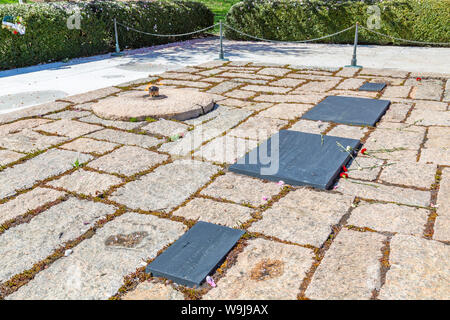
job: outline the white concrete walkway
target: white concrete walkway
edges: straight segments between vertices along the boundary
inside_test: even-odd
[[[0,72],[0,114],[47,102],[69,95],[77,94],[121,83],[189,65],[195,65],[218,58],[218,38],[208,38],[175,43],[159,46],[126,51],[126,55],[112,58],[109,54],[85,58],[74,59],[67,63],[58,62]],[[230,41],[224,40],[225,57],[233,61],[247,61],[297,65],[305,66],[341,67],[350,63],[353,47],[348,45],[310,44],[276,44],[260,42]],[[450,48],[399,47],[366,45],[358,47],[358,64],[366,67],[395,69],[420,72],[450,73]]]

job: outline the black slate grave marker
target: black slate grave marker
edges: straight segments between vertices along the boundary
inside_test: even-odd
[[[343,150],[348,146],[354,149],[360,146],[359,140],[299,132],[287,130],[282,130],[277,133],[241,158],[234,164],[229,167],[230,171],[237,173],[268,180],[277,181],[281,180],[290,185],[303,185],[310,186],[321,189],[329,189],[339,174],[343,165],[347,164],[350,158],[349,153]],[[276,168],[273,161],[277,160],[277,152],[278,154],[278,171],[275,173],[262,172],[262,168],[268,168],[272,165]],[[267,159],[273,157],[274,159],[269,163]],[[336,141],[344,147],[339,147]]]
[[[176,283],[191,287],[200,285],[211,272],[215,269],[244,233],[244,231],[230,228],[210,223],[199,221],[188,231],[151,263],[147,266],[146,271],[156,277],[163,277],[172,280]]]
[[[386,100],[371,99],[365,98],[338,96],[329,96],[306,113],[302,118],[312,120],[329,121],[339,123],[357,125],[365,125],[374,126],[376,123],[386,111],[390,104],[390,101]]]
[[[386,86],[386,83],[375,83],[365,82],[359,89],[359,91],[366,91],[379,92],[383,90]]]

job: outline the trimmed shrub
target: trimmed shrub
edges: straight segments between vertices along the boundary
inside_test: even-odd
[[[66,2],[0,5],[0,17],[8,15],[22,17],[26,25],[26,35],[15,35],[5,29],[0,29],[0,69],[7,69],[26,66],[70,58],[94,55],[113,51],[115,44],[113,18],[126,25],[146,32],[162,34],[176,34],[190,32],[204,28],[213,24],[213,14],[204,4],[188,1],[117,2],[113,1],[96,1],[92,2]],[[190,37],[158,37],[140,34],[118,25],[119,41],[121,47],[136,48],[182,40]],[[80,29],[68,28],[68,18],[78,11],[81,17]]]
[[[226,23],[232,27],[253,36],[272,40],[295,41],[317,38],[340,31],[358,23],[363,26],[367,27],[368,19],[374,13],[369,7],[375,4],[380,10],[380,29],[373,29],[375,31],[399,38],[421,41],[448,43],[450,39],[450,0],[407,0],[399,1],[395,0],[381,1],[370,0],[358,1],[349,1],[283,0],[279,1],[265,0],[245,0],[234,5],[227,14]],[[411,45],[411,44],[375,34],[360,28],[359,33],[359,42],[364,44],[380,44]],[[319,41],[326,43],[353,43],[354,37],[354,28],[353,30]],[[250,38],[226,28],[225,34],[227,38],[238,40],[250,40]]]

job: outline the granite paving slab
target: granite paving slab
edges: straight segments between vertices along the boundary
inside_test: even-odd
[[[366,232],[358,232],[342,229],[334,241],[315,273],[304,295],[310,299],[331,300],[369,300],[372,295],[372,291],[381,287],[380,274],[381,265],[379,260],[382,256],[381,248],[386,237],[379,234]]]
[[[183,123],[194,126],[204,123],[213,119],[223,114],[231,111],[236,109],[232,108],[223,105],[222,102],[220,104],[216,104],[213,109],[209,112],[196,118],[185,120],[184,119]],[[239,101],[241,100],[236,100]]]
[[[317,103],[322,100],[324,96],[319,94],[308,94],[262,94],[254,98],[255,101],[269,102],[278,103],[307,103],[305,104]]]
[[[146,282],[141,283],[132,291],[125,294],[122,298],[122,300],[184,300],[184,296],[181,292],[174,289],[171,286],[160,283],[153,282],[149,281],[144,281]]]
[[[331,187],[339,173],[343,165],[347,164],[350,158],[350,154],[340,148],[338,143],[346,149],[348,145],[353,149],[357,148],[360,144],[359,140],[329,136],[324,136],[313,134],[287,130],[282,130],[261,144],[229,167],[230,171],[263,179],[275,181],[283,181],[288,184],[299,186],[304,185],[322,189],[327,189]]]
[[[434,100],[439,101],[441,100],[441,96],[443,92],[443,87],[441,84],[425,83],[425,84],[414,86],[411,92],[411,98],[413,99],[417,99]]]
[[[303,84],[295,90],[290,93],[294,94],[301,94],[304,92],[325,92],[335,87],[339,81],[340,80],[333,79],[335,80],[317,81],[311,81],[307,83]]]
[[[381,166],[384,164],[384,160],[379,159],[370,157],[363,157],[358,155],[357,159],[357,163],[351,160],[348,166],[348,176],[351,178],[371,181],[375,181],[377,178],[382,168]],[[360,166],[363,170],[358,170]]]
[[[0,166],[4,166],[8,164],[16,161],[20,159],[26,155],[19,153],[7,150],[0,150]]]
[[[146,148],[150,148],[159,144],[163,141],[163,140],[152,137],[145,135],[141,135],[122,131],[110,129],[106,129],[90,134],[85,137],[92,138],[100,140],[104,140],[115,143],[141,147]]]
[[[87,111],[71,110],[67,110],[65,111],[59,112],[50,114],[45,116],[45,118],[54,119],[54,120],[63,119],[77,119],[83,117],[85,117],[91,115],[91,112]]]
[[[4,136],[0,136],[0,147],[6,148],[12,150],[25,153],[30,153],[35,152],[39,150],[43,150],[55,145],[59,144],[69,139],[70,138],[64,137],[43,135],[33,131],[29,129],[25,129],[17,133],[11,133]]]
[[[319,121],[313,121],[301,119],[300,120],[294,123],[288,130],[316,134],[320,134],[327,130],[331,123]]]
[[[41,125],[33,129],[43,131],[50,133],[68,137],[73,138],[87,134],[96,131],[103,129],[103,127],[96,125],[88,124],[68,119],[59,120],[51,123]]]
[[[377,92],[362,91],[352,90],[341,90],[335,89],[333,90],[329,90],[329,91],[325,93],[329,96],[337,96],[356,97],[369,98],[373,99],[377,98],[378,94]]]
[[[225,92],[224,96],[239,99],[247,99],[254,96],[256,93],[254,92],[237,89],[234,90],[226,93]]]
[[[245,222],[251,218],[251,214],[253,210],[247,207],[235,204],[226,203],[202,198],[195,198],[186,205],[173,212],[173,216],[181,216],[187,219],[204,221],[216,224],[227,226],[232,228],[236,228],[241,224]]]
[[[390,123],[385,122],[378,125],[377,129],[372,132],[364,145],[365,148],[378,158],[406,161],[408,158],[403,155],[409,150],[414,151],[413,162],[415,162],[417,153],[423,141],[425,134],[425,128],[416,126],[412,126],[406,127],[404,124]]]
[[[118,146],[118,144],[104,141],[100,141],[87,138],[80,138],[65,144],[59,146],[59,148],[69,150],[80,152],[99,154],[103,154],[107,152],[111,151]]]
[[[439,111],[419,109],[414,109],[411,113],[406,122],[408,123],[421,125],[426,126],[450,126],[450,111]]]
[[[83,170],[78,170],[73,173],[69,175],[66,175],[56,180],[52,181],[46,184],[56,188],[60,188],[83,195],[98,196],[102,194],[112,186],[122,183],[122,179],[112,175],[102,174],[95,172]]]
[[[327,135],[347,138],[354,139],[362,139],[364,136],[368,131],[368,129],[364,127],[355,126],[341,125],[337,125],[327,133]]]
[[[389,98],[408,98],[410,92],[412,88],[411,86],[390,86],[388,87],[387,87],[382,95],[382,99]]]
[[[280,129],[289,123],[285,120],[274,118],[266,117],[257,115],[257,116],[252,117],[247,120],[231,130],[228,135],[260,141],[266,140],[269,137],[280,130]]]
[[[244,233],[244,231],[217,225],[199,220],[194,226],[147,266],[146,272],[150,273],[155,277],[163,277],[173,281],[176,283],[190,287],[199,286],[205,279],[207,275],[211,274]]]
[[[406,117],[408,113],[411,108],[411,104],[397,103],[392,103],[389,108],[386,112],[384,116],[382,117],[381,122],[387,122],[385,121],[394,122],[402,122]]]
[[[118,128],[124,130],[131,130],[136,128],[142,125],[142,122],[136,122],[116,121],[108,120],[100,118],[92,114],[88,115],[90,116],[84,116],[86,117],[79,118],[79,121],[90,123],[99,124],[109,127],[113,127]]]
[[[217,282],[217,287],[210,290],[202,299],[209,300],[296,300],[300,285],[311,265],[313,261],[313,255],[311,250],[297,246],[291,245],[260,239],[249,240],[249,244],[238,257],[237,263],[229,269],[224,277]]]
[[[445,216],[438,216],[435,221],[433,239],[436,240],[449,242],[450,240],[450,218],[449,218]]]
[[[0,261],[0,283],[30,268],[36,263],[48,256],[59,246],[82,235],[88,228],[83,222],[91,224],[108,214],[112,214],[117,209],[112,206],[85,200],[79,200],[71,197],[70,199],[52,207],[33,218],[29,223],[19,225],[6,231],[0,235],[0,255],[2,258]],[[12,246],[16,250],[10,250]]]
[[[364,79],[354,78],[350,78],[342,81],[336,88],[336,89],[349,90],[353,90],[357,89],[362,85],[363,85],[366,80]]]
[[[394,184],[410,186],[421,188],[430,189],[432,185],[435,181],[435,177],[437,166],[432,164],[427,164],[408,162],[399,162],[383,168],[382,172],[379,178],[380,180]]]
[[[210,121],[198,126],[193,130],[185,134],[183,138],[173,142],[166,143],[159,148],[160,151],[169,153],[173,155],[184,156],[197,149],[205,142],[219,136],[242,121],[249,116],[253,112],[246,110],[229,108],[228,110],[224,110],[224,112],[220,112],[218,116]]]
[[[142,127],[142,130],[155,134],[166,136],[170,137],[177,134],[183,134],[187,132],[190,127],[189,126],[179,122],[162,119],[161,120],[152,122]]]
[[[168,159],[168,156],[141,148],[132,146],[123,146],[106,155],[103,156],[89,163],[89,167],[110,173],[116,173],[128,176],[134,175],[139,172],[147,170],[158,164],[163,162]]]
[[[309,109],[314,106],[309,104],[295,104],[291,103],[287,104],[280,103],[261,112],[257,115],[264,117],[279,118],[279,119],[292,120],[297,118],[301,116]]]
[[[450,201],[449,203],[450,195],[450,169],[448,168],[443,168],[442,171],[441,177],[440,186],[437,198],[437,205],[438,207],[437,212],[439,216],[445,216],[449,218],[450,218]]]
[[[193,155],[195,158],[199,158],[204,160],[213,162],[218,163],[224,163],[231,164],[235,162],[237,158],[244,156],[248,152],[257,146],[257,141],[253,140],[243,139],[235,137],[228,134],[217,138],[199,148]]]
[[[43,119],[24,119],[26,120],[21,120],[0,126],[0,136],[6,135],[10,133],[16,133],[24,129],[28,129],[39,126],[39,125],[51,122],[51,120]]]
[[[426,207],[430,205],[431,193],[428,191],[415,190],[415,189],[392,186],[377,183],[363,184],[358,184],[358,181],[354,181],[345,179],[340,179],[339,181],[337,190],[345,194],[355,196],[366,199],[371,199],[409,205],[422,206]]]
[[[429,127],[428,130],[427,134],[427,138],[425,142],[424,147],[429,148],[435,148],[450,149],[450,127]]]
[[[281,68],[264,68],[262,69],[255,74],[257,74],[274,76],[278,77],[283,76],[290,72],[290,70],[289,69]]]
[[[9,300],[56,300],[105,300],[114,295],[123,284],[124,276],[133,272],[142,265],[142,261],[156,257],[157,252],[180,237],[185,232],[185,226],[180,223],[157,218],[151,215],[143,215],[135,213],[126,213],[98,230],[93,237],[82,242],[73,249],[73,253],[68,257],[62,258],[53,263],[49,268],[36,275],[34,279],[7,298]]]
[[[108,199],[125,205],[131,208],[136,209],[167,212],[183,202],[194,193],[202,186],[208,182],[211,176],[218,172],[219,167],[210,164],[197,161],[185,160],[177,160],[172,163],[159,167],[152,172],[139,178],[138,180],[128,183],[114,192]]]
[[[0,199],[16,194],[16,190],[18,190],[32,187],[35,183],[60,174],[71,169],[77,160],[82,164],[92,159],[94,157],[82,153],[78,153],[70,151],[53,149],[37,156],[27,161],[8,168],[0,172]]]
[[[58,101],[54,102],[46,103],[31,107],[13,112],[8,113],[4,114],[0,114],[0,124],[11,122],[22,118],[27,117],[40,116],[51,112],[58,111],[66,108],[70,104],[67,102],[63,102]]]
[[[38,187],[30,191],[20,195],[13,199],[5,203],[0,205],[0,224],[1,224],[9,220],[14,219],[19,216],[26,214],[29,210],[33,210],[56,200],[63,197],[65,193],[60,191],[44,188]]]
[[[277,80],[270,83],[270,85],[274,86],[289,87],[297,87],[297,86],[306,82],[306,80],[301,79],[283,78],[278,80]]]
[[[379,298],[385,300],[448,300],[450,297],[450,288],[448,280],[450,276],[449,260],[450,254],[450,246],[439,242],[406,235],[396,235],[391,239],[389,260],[391,266],[386,275],[386,281],[380,292]]]
[[[376,123],[386,111],[390,104],[391,101],[341,96],[328,96],[326,99],[303,115],[303,119],[327,121],[332,121],[338,123],[357,125],[365,125],[374,126]]]
[[[273,93],[286,93],[290,91],[292,89],[291,88],[272,86],[251,85],[247,85],[241,88],[243,90],[258,92]]]
[[[450,166],[450,149],[448,148],[445,149],[441,148],[423,148],[421,151],[419,162],[424,163],[434,163],[439,165],[443,165]]]
[[[282,187],[275,183],[271,182],[264,182],[261,180],[229,172],[224,175],[217,177],[213,183],[201,191],[201,194],[216,198],[229,200],[241,204],[249,204],[253,206],[258,206],[262,205],[266,202],[265,197],[269,199],[280,192]]]
[[[222,94],[238,87],[242,85],[239,83],[234,82],[230,81],[224,81],[226,82],[222,82],[208,90],[207,92],[209,93],[218,94]]]
[[[350,208],[353,200],[353,196],[344,195],[302,188],[291,192],[274,204],[262,214],[262,219],[253,223],[248,230],[277,238],[282,240],[304,245],[311,245],[319,248],[327,239],[332,231],[332,226],[337,224]]]
[[[399,205],[390,203],[369,203],[362,201],[358,205],[352,212],[347,224],[361,227],[365,227],[382,232],[388,232],[415,235],[421,237],[424,231],[430,211],[425,209]]]

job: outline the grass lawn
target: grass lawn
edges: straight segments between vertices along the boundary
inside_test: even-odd
[[[219,20],[225,20],[225,16],[226,14],[233,4],[234,4],[240,1],[238,0],[195,0],[193,1],[204,3],[207,7],[211,9],[215,15],[215,23],[219,22]]]
[[[215,16],[214,19],[214,23],[218,23],[220,20],[224,21],[227,13],[233,4],[240,2],[240,0],[192,0],[194,1],[203,3],[210,9],[211,9]],[[219,30],[219,26],[214,29],[214,33],[218,34]]]
[[[0,4],[16,3],[20,3],[19,2],[18,0],[0,0]],[[27,1],[22,1],[25,2]]]

